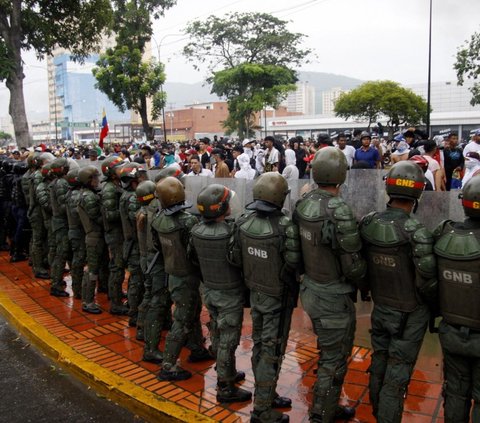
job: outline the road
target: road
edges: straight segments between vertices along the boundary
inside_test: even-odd
[[[75,377],[46,357],[34,347],[23,337],[0,315],[0,390],[1,394],[0,409],[0,422],[19,423],[61,422],[76,423],[92,422],[141,423],[143,420],[105,398],[98,395],[91,389],[79,381]]]

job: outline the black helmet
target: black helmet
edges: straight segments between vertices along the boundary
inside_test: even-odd
[[[341,184],[345,181],[348,164],[344,154],[338,149],[334,147],[324,147],[317,152],[312,162],[312,176],[315,182],[320,185],[333,185],[335,186]]]
[[[360,135],[360,140],[362,140],[364,138],[369,138],[371,141],[371,134],[367,131],[362,131]]]
[[[185,200],[185,192],[184,188],[182,184],[179,180],[174,177],[167,177],[156,184],[156,194],[160,201],[162,208],[168,208],[177,204],[183,203]]]
[[[17,175],[22,175],[26,173],[28,169],[27,164],[24,162],[16,162],[13,166],[13,173]]]
[[[330,135],[326,132],[320,132],[317,136],[317,141],[319,144],[323,144],[332,145],[332,141]]]
[[[471,217],[476,218],[480,218],[480,174],[471,178],[466,184],[463,189],[462,198],[462,207],[463,205],[465,215]]]
[[[197,201],[197,207],[204,218],[211,219],[219,217],[226,214],[229,208],[229,202],[232,196],[232,191],[220,184],[211,184],[206,187],[198,194]]]
[[[253,194],[254,202],[247,206],[247,208],[270,212],[281,209],[289,192],[288,184],[285,178],[277,172],[269,172],[261,175],[255,181],[253,188]]]
[[[100,176],[100,173],[96,167],[91,165],[87,165],[89,166],[84,167],[79,171],[78,175],[78,179],[81,184],[86,187],[90,186],[93,178],[96,177]]]
[[[386,175],[386,191],[390,198],[397,198],[415,200],[420,198],[424,189],[426,180],[423,171],[419,165],[411,161],[401,161],[394,164]]]
[[[13,167],[14,161],[10,159],[5,159],[7,160],[3,160],[2,167],[5,173],[11,173],[13,169]]]
[[[156,186],[154,182],[147,180],[140,183],[136,189],[136,195],[138,202],[142,205],[146,205],[150,203],[155,197]]]

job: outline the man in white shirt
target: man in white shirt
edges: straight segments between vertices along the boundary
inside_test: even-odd
[[[192,155],[190,158],[189,162],[191,170],[187,175],[188,176],[201,176],[214,177],[213,172],[209,169],[207,169],[203,168],[198,155]]]
[[[338,136],[337,142],[337,146],[336,146],[345,156],[347,160],[348,166],[350,169],[351,167],[354,159],[355,153],[355,149],[352,145],[347,145],[347,139],[344,133],[340,133]]]
[[[465,147],[463,151],[463,156],[466,157],[468,152],[475,152],[480,153],[480,129],[477,129],[474,133],[472,140]]]
[[[264,142],[265,140],[265,159],[264,161],[265,165],[264,172],[278,171],[278,166],[280,159],[280,154],[278,150],[274,146],[274,141],[275,141],[273,136],[266,136]]]

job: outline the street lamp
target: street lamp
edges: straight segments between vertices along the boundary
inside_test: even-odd
[[[185,34],[177,33],[169,33],[171,34],[167,34],[161,38],[159,44],[154,37],[151,38],[154,42],[157,48],[158,62],[161,63],[161,46],[164,40],[169,37],[174,36],[182,36]],[[165,112],[164,107],[162,107],[162,123],[164,138],[164,142],[168,141],[167,140],[166,136],[166,131]],[[164,91],[163,90],[163,83],[160,87],[160,90],[163,96]]]
[[[432,28],[432,0],[430,0],[429,19],[429,35],[428,58],[428,71],[427,94],[427,107],[426,128],[426,132],[428,137],[430,138],[430,115],[431,93],[431,50]]]

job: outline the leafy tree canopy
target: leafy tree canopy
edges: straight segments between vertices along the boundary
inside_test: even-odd
[[[480,32],[478,32],[473,34],[468,42],[458,50],[456,60],[454,67],[457,73],[458,84],[463,85],[466,79],[477,81],[480,76]],[[472,94],[472,98],[470,102],[472,106],[480,103],[480,82],[475,82],[473,86],[470,90]]]
[[[343,93],[335,103],[335,114],[346,119],[351,118],[367,120],[370,125],[383,117],[388,118],[387,127],[391,130],[397,130],[399,126],[407,124],[412,125],[417,125],[421,123],[425,120],[427,113],[427,103],[421,96],[417,95],[410,90],[402,87],[398,83],[391,81],[371,81],[363,84],[348,93]]]

